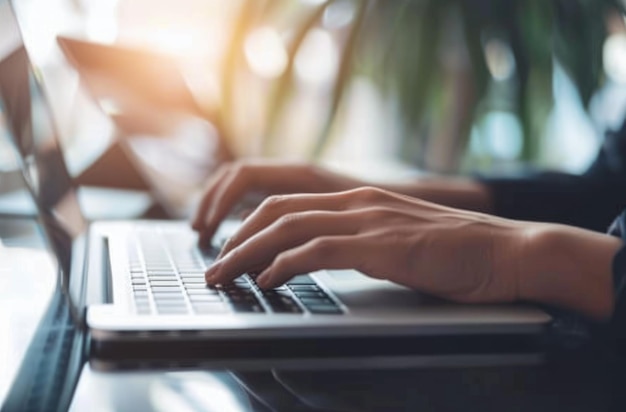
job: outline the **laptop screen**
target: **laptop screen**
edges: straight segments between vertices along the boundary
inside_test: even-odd
[[[12,42],[0,45],[0,99],[9,123],[10,133],[21,156],[24,178],[35,199],[44,230],[62,269],[65,281],[69,280],[72,245],[72,240],[85,231],[86,223],[80,210],[74,188],[60,149],[51,112],[41,88],[37,74],[34,72],[20,35],[18,24],[8,2],[0,1],[0,19],[3,24],[3,32],[11,33]]]

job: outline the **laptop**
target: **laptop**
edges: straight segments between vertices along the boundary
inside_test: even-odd
[[[8,128],[20,158],[22,173],[37,206],[39,219],[62,274],[63,284],[76,326],[87,331],[90,363],[98,368],[177,367],[197,366],[226,367],[282,366],[295,363],[301,367],[358,366],[416,366],[536,362],[542,355],[542,335],[551,319],[544,311],[529,305],[465,305],[448,303],[388,282],[372,279],[354,270],[327,270],[298,275],[279,288],[263,291],[256,286],[254,276],[245,273],[228,285],[210,287],[205,284],[204,273],[215,257],[216,250],[202,250],[197,247],[197,236],[186,221],[85,221],[77,201],[75,189],[66,166],[49,105],[21,39],[11,47],[0,48],[0,104],[7,121],[0,126]],[[7,1],[0,0],[0,16],[17,34],[18,26]],[[225,221],[216,237],[226,237],[237,228],[237,220]]]

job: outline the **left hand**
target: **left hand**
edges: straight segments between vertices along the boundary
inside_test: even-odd
[[[268,198],[244,222],[236,234],[227,242],[218,259],[208,271],[206,277],[209,284],[227,283],[244,273],[262,272],[257,281],[260,287],[269,288],[282,284],[295,275],[323,269],[356,269],[374,278],[383,279],[447,299],[462,302],[508,302],[518,299],[518,278],[524,257],[527,222],[517,222],[477,213],[450,208],[375,188],[361,188],[341,193],[273,196]]]

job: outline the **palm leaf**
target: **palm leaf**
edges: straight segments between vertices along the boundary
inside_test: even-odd
[[[335,0],[330,0],[315,7],[297,28],[288,47],[288,61],[285,69],[281,76],[277,79],[276,84],[269,99],[268,104],[267,125],[265,133],[265,142],[264,146],[266,151],[272,146],[281,115],[291,95],[294,72],[295,59],[303,43],[310,31],[318,25],[320,19],[328,5]]]
[[[367,9],[374,0],[362,0],[359,4],[353,25],[349,34],[341,57],[337,76],[332,93],[328,116],[316,142],[312,157],[317,158],[321,155],[330,136],[330,132],[338,111],[343,96],[346,88],[349,82],[349,78],[351,74],[353,59],[361,30],[364,24]]]

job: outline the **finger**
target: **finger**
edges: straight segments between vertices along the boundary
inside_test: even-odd
[[[232,165],[228,164],[226,165],[222,165],[211,178],[209,183],[206,187],[201,201],[199,205],[192,223],[192,228],[197,231],[202,230],[207,212],[214,197],[216,191],[226,175],[228,174]]]
[[[339,194],[300,194],[296,195],[289,195],[273,196],[266,199],[255,211],[251,213],[238,230],[226,243],[218,256],[218,259],[224,256],[232,250],[248,239],[272,224],[278,219],[285,215],[309,211],[340,211],[345,210],[346,206],[345,195]]]
[[[250,238],[238,247],[216,262],[207,272],[206,277],[209,284],[226,283],[260,265],[273,261],[276,256],[284,251],[297,247],[317,237],[324,236],[349,235],[356,232],[359,220],[353,212],[337,212],[315,211],[288,215],[278,220],[269,227]]]
[[[201,242],[209,241],[222,220],[226,217],[235,204],[248,192],[255,191],[270,194],[293,192],[303,183],[303,172],[299,169],[282,165],[242,164],[233,167],[228,175],[223,178],[218,188],[213,194],[207,208],[202,226],[200,238]]]
[[[300,246],[284,252],[277,256],[273,263],[256,279],[257,283],[261,288],[268,289],[282,285],[297,274],[308,273],[324,269],[359,269],[366,267],[365,259],[371,259],[377,257],[371,241],[359,236],[344,236],[319,237]]]
[[[247,208],[243,210],[241,210],[237,216],[239,219],[240,220],[245,220],[253,213],[255,209],[251,208]]]

